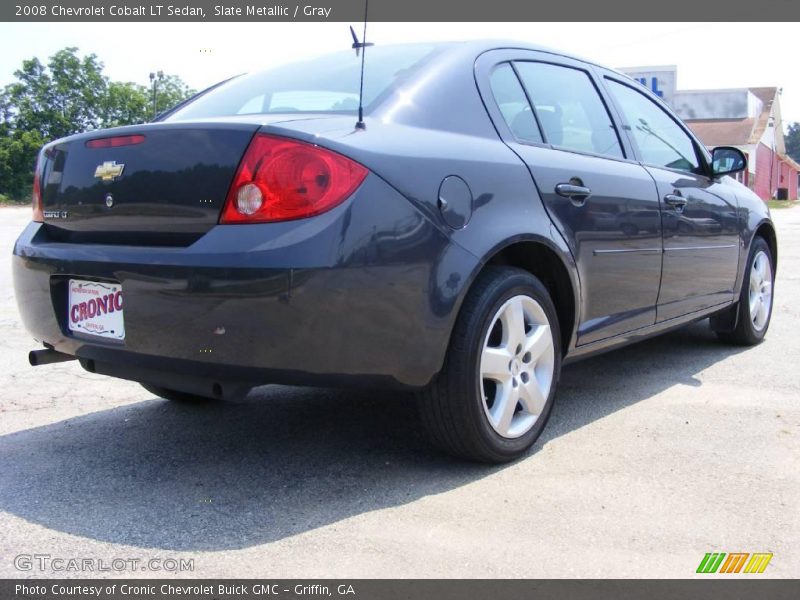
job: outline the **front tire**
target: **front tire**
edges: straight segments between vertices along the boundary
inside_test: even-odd
[[[745,278],[738,303],[738,317],[736,325],[732,331],[723,331],[717,332],[719,339],[727,343],[748,346],[756,345],[763,341],[770,324],[773,305],[774,281],[774,264],[771,251],[764,238],[758,237],[753,241],[748,259]]]
[[[554,305],[546,288],[536,277],[523,270],[510,267],[489,267],[476,281],[464,302],[455,325],[442,371],[420,396],[420,412],[430,438],[437,447],[456,457],[488,463],[502,463],[516,459],[527,451],[541,434],[551,411],[561,365],[560,331]]]

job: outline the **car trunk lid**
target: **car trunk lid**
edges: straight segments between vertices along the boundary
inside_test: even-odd
[[[81,134],[60,140],[46,147],[43,153],[44,166],[41,171],[41,190],[45,227],[50,238],[56,241],[79,243],[101,243],[135,245],[189,245],[216,225],[235,171],[253,135],[265,124],[288,121],[295,117],[261,115],[258,120],[251,118],[232,118],[210,121],[156,123]]]

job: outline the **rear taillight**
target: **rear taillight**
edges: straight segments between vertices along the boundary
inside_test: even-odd
[[[40,178],[41,156],[40,156],[36,164],[34,176],[32,195],[32,205],[33,213],[32,220],[35,222],[44,222],[43,207],[41,193]]]
[[[251,141],[240,164],[229,191],[220,219],[220,223],[250,223],[291,220],[309,217],[329,210],[338,205],[350,196],[363,181],[368,172],[365,167],[339,154],[311,144],[259,133]]]

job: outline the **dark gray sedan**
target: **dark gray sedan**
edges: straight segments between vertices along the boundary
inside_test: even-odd
[[[746,168],[746,157],[736,148],[706,149],[658,98],[624,75],[583,60],[523,44],[482,42],[368,48],[363,92],[364,121],[358,123],[360,58],[349,52],[234,78],[210,89],[145,125],[84,133],[50,143],[40,152],[34,188],[34,218],[14,246],[14,285],[24,324],[45,349],[31,352],[32,365],[77,358],[87,371],[138,381],[158,396],[179,400],[234,397],[264,383],[395,387],[417,390],[424,423],[436,445],[457,456],[488,462],[510,461],[525,452],[540,434],[550,414],[562,363],[634,342],[707,317],[723,341],[752,345],[762,341],[770,322],[777,252],[775,230],[765,203],[728,175]]]

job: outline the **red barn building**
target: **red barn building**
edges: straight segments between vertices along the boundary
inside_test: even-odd
[[[800,166],[785,153],[784,137],[782,131],[778,89],[773,87],[738,90],[683,92],[675,95],[680,99],[692,96],[733,93],[755,97],[755,111],[751,111],[751,115],[734,118],[692,118],[685,105],[681,116],[698,137],[709,149],[723,145],[736,146],[748,155],[748,170],[738,177],[764,200],[774,199],[798,199],[798,177]]]

